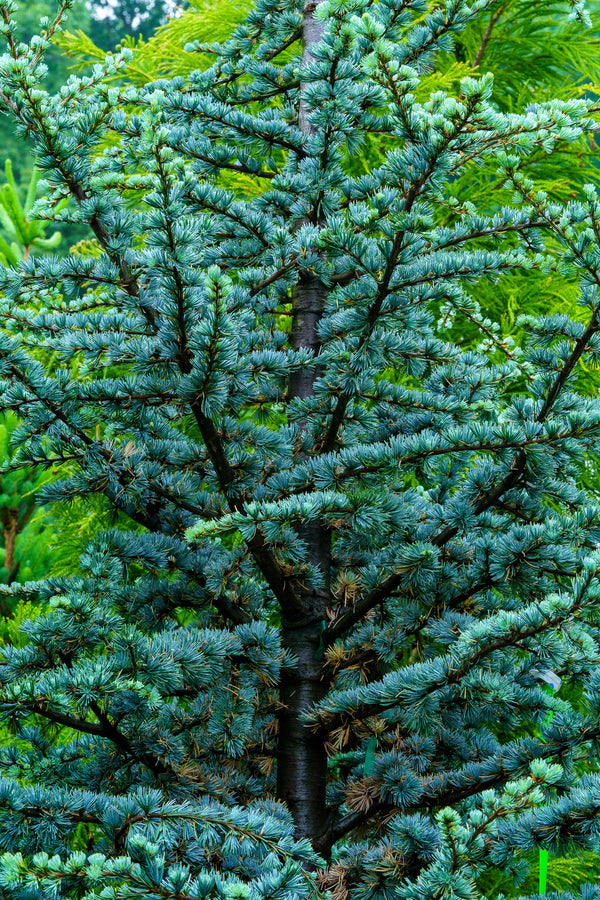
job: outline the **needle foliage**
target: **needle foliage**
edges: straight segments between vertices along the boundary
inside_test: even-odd
[[[13,0],[0,0],[6,51],[0,63],[0,100],[35,146],[47,194],[30,215],[88,226],[93,242],[62,258],[34,254],[1,269],[0,356],[2,406],[21,417],[13,438],[17,461],[63,474],[42,487],[45,504],[96,501],[113,524],[91,532],[77,573],[9,589],[45,609],[1,655],[0,715],[15,741],[0,749],[0,892],[11,898],[299,900],[308,896],[360,900],[467,900],[481,896],[492,866],[524,885],[538,846],[560,853],[596,848],[598,837],[600,507],[587,472],[600,440],[600,406],[593,383],[581,376],[600,361],[600,196],[591,181],[571,199],[540,177],[538,162],[593,136],[599,128],[594,98],[543,99],[521,110],[495,104],[492,76],[466,75],[452,92],[428,82],[437,62],[498,10],[495,0],[343,0],[304,5],[288,0],[261,0],[227,40],[212,48],[209,68],[139,86],[119,82],[127,51],[51,96],[42,87],[45,48],[60,26],[61,14],[31,44],[17,42]],[[525,273],[576,285],[577,316],[556,312],[521,317],[522,347],[480,313],[480,296]],[[484,166],[502,204],[469,187],[469,176]],[[573,0],[555,11],[582,28],[590,21],[583,3]],[[549,669],[564,681],[557,696],[543,689]],[[230,176],[263,186],[245,194]]]
[[[491,72],[494,76],[494,105],[506,112],[519,111],[533,102],[598,96],[600,80],[600,2],[590,0],[591,27],[584,28],[564,14],[565,0],[498,0],[485,13],[471,21],[456,35],[451,49],[437,51],[420,80],[417,96],[424,102],[430,94],[440,89],[458,97],[462,78]],[[143,85],[162,77],[185,76],[198,67],[204,68],[211,64],[210,43],[227,39],[251,6],[228,0],[195,0],[146,41],[124,37],[122,44],[134,52],[126,70],[114,73],[114,81]],[[568,312],[577,316],[577,285],[572,280],[546,273],[516,272],[499,284],[479,287],[478,301],[486,317],[499,324],[504,334],[521,343],[524,335],[517,322],[522,313]],[[597,184],[599,173],[594,135],[585,134],[547,154],[542,147],[530,155],[529,169],[535,171],[536,185],[563,199],[572,199],[586,182]],[[456,198],[468,195],[478,208],[492,214],[511,201],[511,192],[498,180],[494,160],[479,160],[477,167],[471,166],[453,180],[451,190]],[[104,52],[87,32],[67,30],[57,41],[78,70],[103,62]],[[348,169],[355,174],[365,174],[382,162],[385,151],[379,135],[365,135],[361,153],[353,156]],[[258,187],[240,176],[220,174],[223,182],[246,191]],[[429,0],[427,10],[435,9],[436,0]],[[467,326],[469,339],[477,334]],[[587,376],[591,380],[595,373],[588,371]]]

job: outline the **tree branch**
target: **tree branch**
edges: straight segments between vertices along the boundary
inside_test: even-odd
[[[59,724],[72,729],[76,731],[102,737],[106,737],[104,729],[100,724],[77,718],[67,714],[50,709],[40,701],[37,701],[30,707],[32,712],[45,718],[54,723]]]
[[[324,632],[324,638],[327,642],[333,640],[358,622],[364,615],[381,602],[402,583],[403,576],[397,573],[393,573],[357,602],[353,608],[346,613]],[[589,341],[599,331],[598,312],[594,311],[587,329],[576,342],[570,357],[556,377],[536,418],[536,422],[543,424],[576,365],[584,353]],[[482,494],[475,506],[475,515],[479,515],[496,505],[502,496],[516,485],[526,469],[527,463],[526,454],[522,448],[514,458],[510,472],[492,489]],[[433,537],[430,542],[434,547],[441,547],[458,534],[458,526],[446,526]]]
[[[494,775],[489,775],[489,761],[482,768],[480,780],[471,769],[466,784],[448,787],[445,791],[436,790],[434,785],[439,784],[443,777],[443,773],[437,774],[429,779],[429,786],[424,778],[425,789],[418,802],[411,807],[398,807],[380,798],[374,801],[368,810],[351,812],[332,825],[330,832],[331,844],[364,825],[374,816],[396,811],[405,814],[421,811],[431,812],[437,809],[452,806],[483,791],[498,787],[518,776],[512,764],[510,770],[506,770],[502,756],[497,756],[498,769]],[[563,751],[571,743],[568,739],[563,742],[558,739],[548,741],[540,739],[536,741],[532,739],[521,745],[526,757],[522,764],[524,774],[527,763],[535,759],[549,759],[560,757]],[[596,739],[600,733],[600,727],[587,727],[581,743]],[[456,779],[456,771],[451,778]]]
[[[491,15],[489,23],[484,34],[480,45],[474,58],[471,68],[477,68],[483,57],[490,39],[495,25],[500,18],[507,7],[509,3],[504,3],[497,11]]]
[[[378,286],[376,294],[367,316],[366,331],[361,341],[363,346],[372,333],[388,293],[391,282],[402,247],[406,232],[404,229],[394,236],[386,266]],[[409,189],[404,204],[404,213],[409,214],[418,197],[434,171],[438,159],[467,122],[472,110],[472,100],[463,115],[432,155],[425,170]],[[331,421],[325,434],[316,451],[324,454],[334,449],[347,407],[352,397],[351,393],[345,392],[340,394],[331,416]]]

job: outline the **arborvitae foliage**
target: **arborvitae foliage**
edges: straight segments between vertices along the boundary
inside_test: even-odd
[[[106,84],[120,60],[50,97],[38,86],[46,43],[57,26],[27,47],[16,42],[11,0],[0,0],[8,47],[0,68],[0,98],[35,144],[49,190],[48,212],[70,195],[78,206],[54,216],[89,224],[96,251],[60,259],[32,256],[2,273],[0,360],[3,405],[23,418],[14,442],[23,465],[52,467],[65,477],[44,487],[46,502],[100,497],[116,526],[94,537],[81,559],[81,574],[20,589],[52,607],[25,627],[28,643],[5,650],[0,671],[2,718],[14,729],[15,744],[0,753],[0,890],[9,898],[291,898],[329,889],[338,898],[471,898],[490,863],[523,878],[535,847],[596,846],[598,823],[600,506],[585,488],[587,454],[599,451],[600,404],[579,378],[580,366],[600,361],[600,199],[592,185],[568,204],[537,189],[529,163],[598,128],[592,101],[555,101],[510,114],[494,107],[492,78],[464,78],[459,97],[420,94],[421,80],[464,27],[490,17],[495,0],[447,0],[431,9],[421,0],[327,0],[304,8],[288,0],[261,0],[204,72],[135,89]],[[523,320],[528,346],[521,353],[483,322],[475,306],[480,286],[524,271],[559,272],[579,282],[580,319],[556,315]],[[467,165],[491,160],[513,193],[512,203],[490,215],[452,189]],[[221,172],[264,181],[266,189],[247,198],[222,186]],[[377,136],[383,156],[367,174],[353,174],[364,140]],[[555,697],[543,690],[547,669],[560,674],[564,687]],[[480,346],[463,349],[465,323],[481,328]],[[571,15],[586,19],[582,2],[571,2]]]

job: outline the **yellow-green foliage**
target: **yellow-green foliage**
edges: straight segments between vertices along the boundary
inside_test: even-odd
[[[495,99],[506,109],[521,109],[529,103],[551,98],[578,95],[591,84],[600,82],[600,36],[598,29],[600,6],[596,0],[588,3],[594,25],[593,29],[586,29],[565,17],[567,5],[563,0],[500,0],[494,6],[487,20],[479,18],[458,37],[455,56],[465,60],[480,73],[492,71],[495,77]]]
[[[600,880],[600,855],[587,851],[575,857],[567,857],[551,856],[548,863],[547,882],[547,893],[556,893],[573,891],[583,884],[596,883]],[[531,867],[524,881],[517,884],[499,869],[492,868],[478,880],[478,885],[484,897],[488,900],[504,897],[509,900],[523,896],[537,895],[539,887],[539,859],[537,853],[530,859]]]
[[[13,614],[8,617],[3,617],[0,621],[0,639],[3,643],[7,643],[17,646],[24,646],[27,641],[27,636],[23,633],[22,628],[25,623],[38,617],[44,610],[42,606],[31,601],[23,601],[18,604]]]
[[[157,30],[154,36],[146,42],[142,40],[124,39],[121,46],[131,48],[134,52],[133,61],[127,66],[127,80],[137,84],[144,84],[162,77],[188,74],[192,71],[207,64],[210,55],[186,51],[185,46],[192,42],[211,43],[225,40],[238,22],[242,21],[252,4],[247,0],[217,0],[213,3],[202,0],[192,0],[188,8]],[[91,38],[79,30],[73,34],[67,31],[59,40],[59,46],[74,59],[76,68],[103,60],[105,52],[95,45]]]

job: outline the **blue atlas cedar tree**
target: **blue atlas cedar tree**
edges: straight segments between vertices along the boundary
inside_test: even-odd
[[[6,51],[0,63],[0,101],[34,145],[48,195],[34,215],[88,224],[95,241],[88,252],[29,258],[2,269],[0,360],[3,406],[22,418],[14,440],[19,461],[59,471],[44,487],[44,503],[102,496],[114,522],[86,548],[78,575],[6,590],[45,603],[47,612],[26,625],[27,642],[4,649],[0,669],[0,713],[11,733],[0,752],[0,896],[8,898],[242,898],[279,900],[321,895],[366,900],[478,897],[478,879],[492,863],[522,877],[535,847],[596,846],[600,782],[593,770],[600,746],[600,506],[584,484],[600,442],[600,408],[580,372],[600,362],[600,199],[592,186],[566,206],[538,191],[527,170],[529,157],[598,130],[592,100],[546,103],[512,115],[493,108],[491,78],[465,79],[455,97],[426,91],[431,62],[466,24],[493,13],[496,0],[321,0],[261,0],[204,72],[135,89],[107,83],[127,54],[49,96],[40,86],[45,50],[71,0],[29,45],[17,43],[13,0],[0,0]],[[559,270],[580,284],[580,314],[575,322],[562,315],[526,320],[527,346],[516,348],[477,312],[477,283],[529,269]],[[451,197],[447,186],[467,167],[491,157],[514,192],[513,206],[493,211]],[[349,173],[367,135],[379,138],[383,156],[366,176]],[[481,345],[464,346],[461,322],[479,321]],[[549,670],[564,680],[556,697],[543,688]],[[564,12],[586,22],[583,2],[566,2]],[[262,187],[243,192],[239,175]]]

